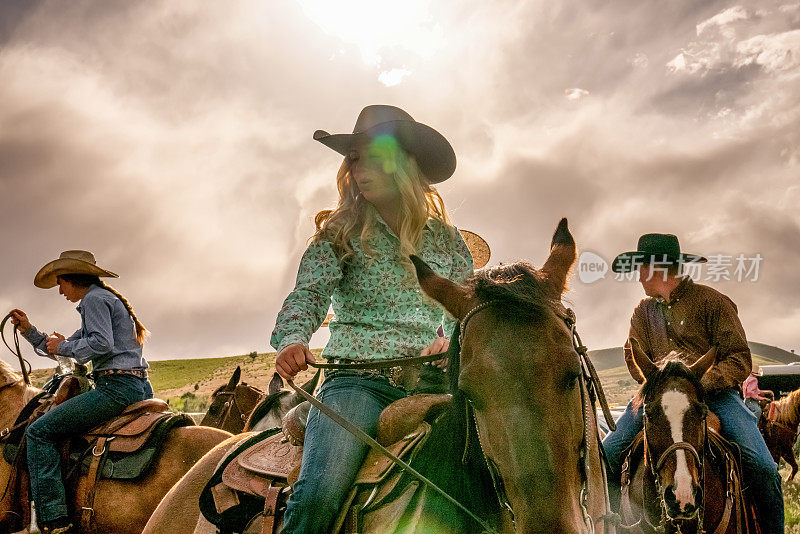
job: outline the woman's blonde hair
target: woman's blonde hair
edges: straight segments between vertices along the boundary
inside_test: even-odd
[[[370,141],[370,153],[378,155],[382,159],[384,171],[392,176],[399,192],[400,212],[400,225],[398,232],[401,261],[410,263],[408,256],[415,253],[424,227],[429,218],[439,220],[453,231],[443,200],[438,192],[428,181],[417,165],[415,158],[400,147],[392,136],[382,135]],[[369,243],[370,237],[375,230],[377,222],[377,210],[361,194],[351,172],[353,160],[346,156],[337,174],[337,185],[339,193],[338,206],[332,210],[322,210],[315,216],[316,232],[312,238],[315,242],[323,239],[331,242],[340,260],[344,261],[355,252],[349,241],[356,236],[360,237],[362,250],[368,255],[374,255]]]

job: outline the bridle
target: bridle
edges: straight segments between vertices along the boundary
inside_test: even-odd
[[[221,424],[225,422],[229,417],[234,408],[238,411],[240,421],[241,419],[242,424],[246,423],[249,414],[241,407],[238,401],[238,397],[236,394],[236,389],[242,386],[238,385],[231,391],[226,390],[217,392],[214,396],[222,398],[229,396],[232,398],[224,401],[223,407],[226,408],[219,416],[219,423]]]
[[[582,440],[579,449],[578,467],[581,475],[581,487],[579,495],[579,503],[584,522],[589,533],[594,533],[595,520],[589,514],[587,505],[589,496],[590,466],[588,455],[591,414],[595,403],[599,401],[607,424],[612,431],[616,429],[615,421],[611,415],[599,378],[577,331],[576,326],[576,317],[572,309],[562,307],[556,314],[569,329],[573,347],[579,358],[581,369],[578,379],[581,394],[582,416]],[[490,474],[498,501],[510,514],[512,522],[514,521],[514,511],[506,492],[496,464],[486,453],[478,432],[476,432],[479,445]],[[501,300],[489,300],[475,306],[466,313],[459,323],[459,359],[469,320],[478,313],[492,306],[502,304]],[[610,503],[607,490],[604,464],[601,460],[604,500],[606,507],[605,515],[597,520],[611,517]],[[476,426],[475,413],[471,400],[467,397],[467,410]],[[468,439],[464,455],[469,444]]]
[[[680,450],[688,452],[694,459],[700,475],[700,487],[705,491],[705,471],[704,458],[691,443],[684,441],[674,442],[661,453],[657,461],[653,463],[648,441],[648,429],[650,425],[645,403],[643,403],[643,422],[644,452],[647,465],[653,478],[660,506],[662,527],[668,523],[673,525],[680,534],[682,522],[697,519],[697,532],[703,532],[704,506],[702,499],[697,505],[693,514],[689,517],[677,519],[670,516],[668,512],[660,479],[659,474],[669,456]],[[707,443],[708,427],[705,409],[703,415],[703,428],[702,447]],[[647,520],[647,511],[642,509],[642,518],[652,529],[659,530]]]

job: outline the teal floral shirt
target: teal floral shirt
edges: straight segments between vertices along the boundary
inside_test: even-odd
[[[270,342],[278,352],[290,344],[299,343],[307,347],[312,334],[321,326],[332,303],[335,318],[330,321],[330,339],[322,354],[327,359],[369,360],[419,355],[420,351],[435,340],[439,326],[443,326],[445,334],[450,336],[455,320],[437,303],[422,292],[410,263],[405,266],[399,259],[399,240],[378,215],[377,232],[370,239],[371,255],[366,255],[357,237],[349,242],[355,252],[341,265],[330,242],[318,240],[309,246],[301,259],[295,287],[282,304]],[[429,219],[423,231],[417,255],[427,262],[436,273],[459,283],[473,273],[473,259],[459,232],[434,219]]]

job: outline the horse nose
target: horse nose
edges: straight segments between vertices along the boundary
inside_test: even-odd
[[[669,517],[674,519],[683,518],[688,518],[694,515],[696,508],[696,503],[700,502],[697,497],[701,490],[697,487],[693,488],[694,503],[689,503],[681,504],[677,500],[673,486],[668,486],[664,491],[664,502],[666,506],[666,510]]]

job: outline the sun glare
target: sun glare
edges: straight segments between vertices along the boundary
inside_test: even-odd
[[[325,32],[357,47],[366,66],[377,68],[384,73],[395,70],[389,77],[390,82],[399,83],[398,74],[402,71],[404,75],[408,74],[406,58],[411,61],[431,58],[443,44],[442,30],[430,13],[430,0],[340,0],[333,2],[329,0],[298,0],[307,16]],[[408,57],[409,52],[418,58]]]

